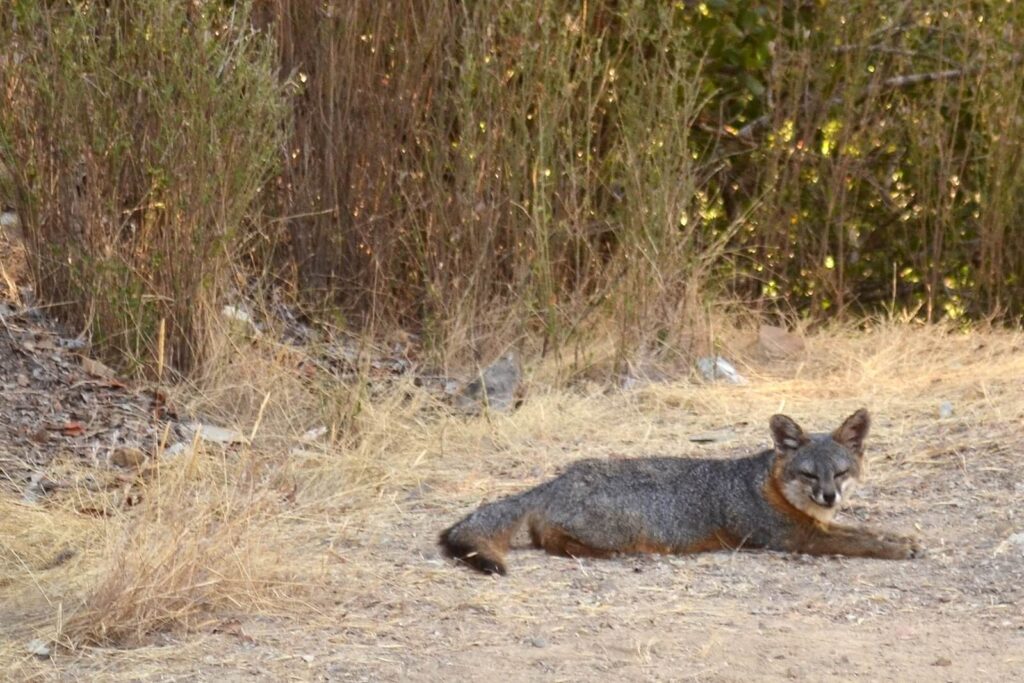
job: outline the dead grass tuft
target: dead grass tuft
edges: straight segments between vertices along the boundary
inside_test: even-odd
[[[260,485],[259,468],[254,455],[218,456],[197,452],[181,462],[159,466],[143,493],[149,501],[139,513],[124,517],[105,541],[105,562],[97,571],[94,586],[66,621],[60,634],[62,643],[72,647],[85,644],[129,646],[140,644],[156,632],[197,628],[219,610],[259,611],[270,606],[290,579],[290,567],[285,563],[281,529],[274,519],[280,496]]]
[[[0,573],[0,591],[8,587],[13,596],[33,587],[34,599],[23,600],[23,625],[30,624],[38,636],[72,650],[94,645],[128,647],[148,643],[155,634],[199,630],[217,621],[217,615],[271,610],[295,592],[296,564],[285,561],[289,546],[280,517],[285,496],[268,485],[267,466],[256,454],[212,454],[201,449],[170,462],[161,462],[136,484],[142,503],[128,510],[114,508],[110,516],[90,516],[77,509],[83,496],[74,491],[61,495],[48,509],[3,501],[3,524],[25,529],[2,554],[4,572]]]
[[[280,449],[293,442],[295,437],[321,422],[324,403],[323,391],[311,377],[316,378],[316,370],[310,372],[310,355],[305,351],[273,341],[269,336],[253,337],[242,334],[228,325],[218,324],[209,360],[198,377],[188,386],[182,385],[172,390],[176,401],[190,414],[201,415],[218,424],[235,428],[265,449]]]

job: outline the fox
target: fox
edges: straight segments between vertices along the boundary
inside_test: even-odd
[[[604,558],[637,553],[684,554],[720,550],[758,549],[817,555],[829,555],[896,560],[920,557],[924,551],[917,538],[833,523],[833,517],[860,480],[864,467],[864,443],[872,420],[863,407],[845,419],[831,434],[807,434],[792,418],[778,413],[768,420],[773,446],[747,458],[719,459],[660,456],[607,460],[589,458],[572,463],[561,475],[524,492],[483,505],[441,533],[438,541],[444,555],[482,573],[507,575],[505,556],[513,537],[525,523],[533,545],[557,556]]]

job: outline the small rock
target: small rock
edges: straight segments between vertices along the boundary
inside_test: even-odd
[[[533,647],[538,648],[545,648],[549,645],[548,640],[541,636],[537,636],[530,639],[530,643]]]
[[[50,658],[52,655],[52,649],[50,643],[40,638],[36,638],[28,642],[26,648],[29,653],[43,659]]]
[[[730,362],[720,356],[713,357],[703,357],[697,360],[697,368],[706,381],[711,381],[724,380],[730,383],[738,385],[744,385],[748,384],[748,380],[740,374]]]
[[[952,662],[949,658],[945,657],[938,657],[932,664],[932,666],[947,667],[951,666]]]
[[[953,404],[949,401],[945,401],[940,404],[939,409],[939,417],[942,419],[947,419],[953,416],[954,412],[954,408]]]
[[[1007,542],[1022,551],[1024,551],[1024,532],[1018,532],[1011,535],[1007,538]]]
[[[247,444],[248,440],[242,433],[237,430],[211,425],[199,423],[195,423],[191,426],[199,434],[199,438],[206,442],[224,445],[239,444]]]
[[[517,355],[514,351],[501,357],[487,368],[475,379],[468,384],[456,397],[456,406],[465,412],[477,413],[486,408],[493,411],[506,412],[518,406],[517,395],[521,379],[521,371]]]

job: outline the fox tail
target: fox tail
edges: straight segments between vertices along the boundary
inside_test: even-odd
[[[460,561],[481,572],[502,575],[507,573],[504,557],[512,537],[525,521],[530,512],[529,497],[535,490],[483,505],[469,515],[440,534],[439,543],[445,555]]]

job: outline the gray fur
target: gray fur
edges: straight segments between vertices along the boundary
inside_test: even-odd
[[[862,410],[849,417],[832,435],[808,435],[790,418],[775,415],[770,422],[775,448],[740,459],[698,459],[663,457],[614,460],[588,459],[574,463],[561,475],[524,493],[484,505],[442,534],[441,543],[447,553],[485,571],[504,573],[502,555],[512,533],[526,523],[536,544],[557,552],[540,540],[550,529],[592,554],[654,549],[658,552],[681,553],[720,548],[757,548],[814,553],[896,558],[913,556],[917,549],[912,540],[886,537],[869,531],[827,526],[837,507],[862,471],[863,441],[869,426],[868,412]]]

